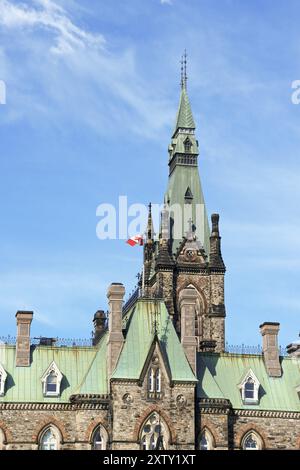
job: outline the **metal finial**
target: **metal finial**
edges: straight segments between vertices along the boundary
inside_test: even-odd
[[[186,88],[187,82],[187,54],[186,49],[185,49],[181,59],[181,88]]]

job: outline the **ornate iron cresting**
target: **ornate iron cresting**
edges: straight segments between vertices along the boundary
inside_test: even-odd
[[[92,339],[77,338],[31,338],[31,345],[44,347],[44,346],[67,347],[92,347]],[[10,336],[9,335],[5,337],[4,336],[0,337],[0,344],[11,345],[16,345],[16,337]],[[48,343],[44,340],[49,339]]]
[[[247,345],[243,344],[239,345],[230,345],[227,341],[225,348],[225,352],[234,354],[255,355],[262,355],[262,346],[260,345]],[[286,349],[280,345],[279,350],[280,356],[286,356],[287,354]]]

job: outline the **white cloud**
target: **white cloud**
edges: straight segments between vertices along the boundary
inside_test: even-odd
[[[93,33],[82,28],[71,20],[68,12],[52,0],[36,0],[31,8],[26,4],[15,5],[10,0],[0,0],[0,27],[4,34],[2,61],[7,63],[7,77],[10,105],[7,109],[6,121],[23,118],[32,119],[48,118],[52,124],[66,118],[80,122],[100,133],[114,132],[117,125],[122,130],[129,128],[131,132],[152,137],[172,120],[174,112],[167,101],[146,86],[135,66],[135,52],[128,48],[112,54],[103,35]],[[14,47],[17,55],[22,51],[22,58],[14,62]]]
[[[171,0],[160,0],[160,2],[163,6],[163,4],[172,5],[173,3],[173,1]]]
[[[102,48],[105,43],[104,36],[92,34],[76,26],[68,17],[64,9],[51,0],[37,0],[35,3],[43,8],[30,8],[25,4],[17,6],[6,0],[0,0],[0,24],[8,28],[22,28],[31,27],[42,28],[53,31],[55,38],[55,44],[50,50],[55,53],[68,53],[73,51],[78,48],[93,47],[98,48]]]

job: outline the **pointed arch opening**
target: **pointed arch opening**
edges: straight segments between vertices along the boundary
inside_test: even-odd
[[[199,437],[198,448],[200,450],[213,450],[215,447],[215,441],[212,433],[206,428],[204,428],[201,432]]]
[[[244,450],[262,450],[263,448],[263,441],[261,437],[256,431],[252,430],[249,430],[243,437],[241,441],[241,448]]]
[[[167,425],[164,420],[159,413],[155,411],[150,414],[143,424],[140,431],[140,442],[141,450],[167,450],[169,447],[170,437],[170,433]]]
[[[48,426],[41,432],[39,440],[39,450],[60,450],[62,442],[62,436],[58,428],[52,424]]]
[[[4,432],[0,427],[0,451],[3,450],[5,450],[6,437]]]
[[[108,434],[105,428],[100,424],[94,430],[91,437],[91,449],[94,450],[105,450],[107,449],[108,439]]]

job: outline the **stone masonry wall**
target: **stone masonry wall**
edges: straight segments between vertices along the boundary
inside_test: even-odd
[[[53,425],[59,430],[62,437],[62,442],[61,449],[83,450],[87,450],[91,449],[91,441],[94,430],[100,423],[109,433],[108,422],[108,410],[57,410],[51,409],[47,410],[35,409],[0,409],[0,429],[2,429],[5,435],[5,450],[36,450],[39,446],[39,438],[43,432],[49,425]]]
[[[219,414],[215,411],[210,413],[201,411],[197,419],[196,434],[197,449],[199,446],[199,442],[202,430],[207,429],[213,437],[214,447],[217,450],[225,449],[234,450],[240,450],[244,436],[250,431],[255,431],[261,438],[263,442],[263,448],[267,450],[273,449],[282,450],[300,450],[300,416],[292,418],[288,415],[284,413],[281,414],[288,417],[262,416],[239,416],[239,409],[228,414],[220,412]]]
[[[179,384],[171,387],[166,383],[166,379],[162,376],[162,398],[156,400],[148,398],[146,380],[141,387],[137,382],[126,382],[120,381],[112,383],[113,411],[113,420],[114,424],[113,435],[113,449],[139,449],[140,432],[143,425],[148,416],[154,411],[158,412],[168,427],[171,435],[170,449],[194,449],[194,425],[195,421],[194,410],[194,386]],[[185,403],[183,409],[179,402],[180,395],[184,397]]]

